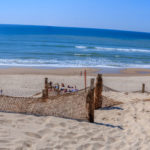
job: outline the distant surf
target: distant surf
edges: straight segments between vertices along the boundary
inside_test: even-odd
[[[34,26],[7,25],[0,25],[0,66],[21,66],[62,67],[98,67],[121,68],[125,67],[129,68],[131,67],[150,68],[150,33],[143,33],[123,31],[108,30],[96,29],[73,28]]]

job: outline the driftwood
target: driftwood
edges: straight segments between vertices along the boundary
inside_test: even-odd
[[[97,76],[96,82],[96,86],[94,91],[94,95],[95,109],[101,108],[102,106],[102,91],[103,85],[102,76],[103,75],[99,74]]]

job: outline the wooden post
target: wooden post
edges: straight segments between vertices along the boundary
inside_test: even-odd
[[[87,81],[86,76],[86,69],[84,72],[84,76],[85,88],[85,93],[86,91],[86,81],[87,83],[86,79]]]
[[[45,78],[45,97],[48,98],[48,78]]]
[[[42,98],[43,100],[41,101],[46,102],[47,100],[46,93],[45,89],[43,90],[42,91]]]
[[[42,90],[42,98],[45,98],[45,90]]]
[[[101,108],[102,106],[102,92],[103,86],[102,75],[100,74],[97,75],[96,86],[94,92],[94,99],[95,105],[95,109]]]
[[[145,93],[145,84],[142,84],[142,93]]]
[[[94,78],[92,78],[91,81],[90,88],[91,90],[94,89]]]
[[[95,107],[94,100],[94,79],[91,79],[91,83],[90,88],[87,95],[86,100],[86,101],[88,105],[88,118],[89,122],[93,123],[94,121],[94,111]]]

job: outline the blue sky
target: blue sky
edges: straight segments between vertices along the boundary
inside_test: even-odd
[[[108,29],[115,29],[124,30],[139,31],[150,32],[150,0],[0,0],[0,24],[18,24],[41,25],[59,26],[80,27],[97,28]]]

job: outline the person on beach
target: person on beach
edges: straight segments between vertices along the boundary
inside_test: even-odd
[[[50,80],[49,85],[51,88],[52,86],[52,82]]]
[[[1,88],[0,93],[1,97],[3,94],[3,90]]]
[[[65,87],[64,83],[61,83],[61,87]]]
[[[65,88],[65,87],[64,83],[61,83],[61,89],[59,90],[63,91]]]
[[[53,87],[53,84],[50,80],[49,85],[49,91],[52,91]]]

